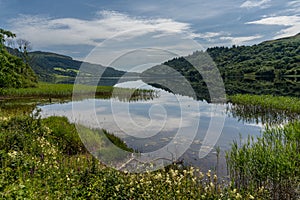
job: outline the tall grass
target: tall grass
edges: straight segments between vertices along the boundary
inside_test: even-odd
[[[238,94],[236,95],[230,96],[228,97],[229,101],[235,104],[250,106],[255,106],[260,107],[265,109],[282,110],[288,113],[296,113],[300,114],[300,98],[294,97],[275,96],[271,95],[260,95],[242,94]]]
[[[71,98],[74,93],[75,98],[76,97],[80,98],[93,95],[100,98],[109,98],[113,97],[118,98],[122,100],[135,100],[139,98],[146,99],[150,99],[155,97],[156,93],[152,90],[136,89],[120,88],[116,88],[112,86],[98,86],[80,85],[76,85],[75,94],[73,90],[74,84],[58,84],[42,83],[38,83],[37,87],[31,88],[0,88],[0,100],[3,99],[29,98]]]
[[[255,138],[249,138],[246,144],[239,145],[237,142],[234,142],[231,149],[227,155],[227,164],[228,162],[230,176],[235,186],[241,190],[246,190],[255,193],[259,190],[265,190],[268,194],[268,198],[275,199],[296,199],[300,197],[299,185],[300,177],[300,122],[295,122],[287,125],[283,128],[267,128],[261,137]]]

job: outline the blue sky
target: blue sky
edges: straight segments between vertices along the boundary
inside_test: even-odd
[[[300,31],[300,0],[287,1],[281,0],[186,0],[154,0],[150,1],[132,0],[114,0],[110,1],[96,0],[75,0],[71,1],[61,0],[44,1],[38,0],[0,0],[0,23],[2,28],[15,32],[19,38],[24,38],[31,42],[34,50],[52,51],[68,55],[78,59],[83,59],[108,65],[115,58],[129,51],[140,48],[160,48],[180,54],[188,54],[197,49],[216,46],[247,45],[255,44],[265,40],[294,35]],[[92,56],[92,52],[97,52],[97,55]]]

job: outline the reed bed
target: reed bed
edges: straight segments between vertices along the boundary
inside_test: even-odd
[[[260,107],[265,109],[282,110],[286,112],[295,113],[296,113],[300,114],[300,98],[294,97],[283,96],[263,95],[240,94],[235,94],[237,95],[230,96],[228,97],[229,101],[235,104],[250,106],[255,106]]]

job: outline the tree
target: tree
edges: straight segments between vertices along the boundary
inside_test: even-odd
[[[31,44],[30,42],[24,39],[17,39],[16,42],[18,46],[20,52],[26,53],[30,50],[32,49]]]
[[[13,38],[17,36],[15,34],[11,32],[0,28],[0,45],[2,46],[4,43],[7,37],[8,38]]]
[[[24,58],[23,60],[19,57],[13,55],[9,53],[5,47],[5,45],[15,43],[9,38],[14,38],[16,35],[9,31],[4,30],[0,28],[0,88],[14,88],[31,87],[35,87],[37,82],[37,78],[35,74],[28,64],[23,61],[27,59],[25,53],[29,48],[30,43],[26,41],[20,42],[23,53]]]
[[[28,51],[30,51],[32,49],[31,44],[30,42],[24,39],[17,39],[16,42],[18,46],[20,52],[23,53],[24,59],[23,59],[25,63],[28,63],[29,61],[28,55]]]

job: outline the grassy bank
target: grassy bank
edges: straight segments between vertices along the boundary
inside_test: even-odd
[[[44,83],[40,83],[36,86],[38,87],[28,88],[10,88],[0,89],[0,98],[13,98],[32,97],[36,97],[34,98],[43,97],[47,98],[50,97],[54,98],[57,97],[71,97],[73,93],[73,85],[71,84],[58,84]],[[109,94],[113,91],[113,87],[111,86],[98,86],[97,88],[97,92],[101,92]],[[82,86],[84,85],[80,86],[82,88],[82,92],[88,92],[93,91],[94,88],[90,86]]]
[[[229,101],[235,104],[243,105],[248,106],[255,106],[260,107],[266,109],[283,110],[287,112],[295,113],[299,113],[300,115],[300,98],[292,97],[281,96],[265,95],[261,95],[241,94],[236,94],[238,95],[228,96]]]
[[[73,89],[74,85],[72,84],[60,84],[42,83],[38,83],[37,87],[31,88],[0,88],[0,100],[7,99],[22,99],[27,98],[38,99],[43,100],[41,99],[60,98],[58,99],[64,98],[71,99],[73,95],[73,97],[77,98],[92,97],[94,94],[96,98],[117,98],[120,100],[128,101],[135,100],[147,100],[153,98],[157,95],[155,92],[156,91],[141,89],[117,88],[112,86],[100,86],[76,85],[75,90]]]

